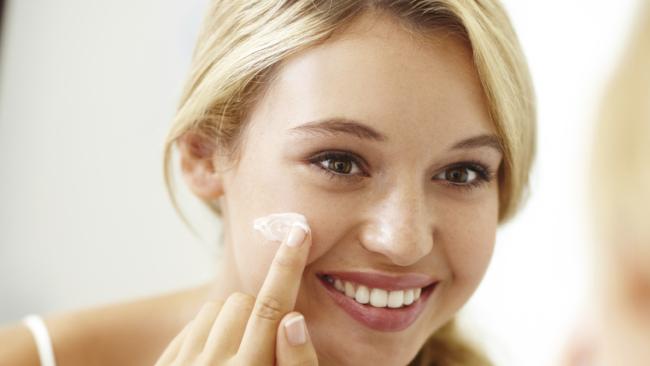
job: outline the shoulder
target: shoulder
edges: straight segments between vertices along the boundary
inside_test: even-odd
[[[202,304],[207,301],[206,288],[202,286],[188,290],[98,307],[45,317],[45,322],[52,340],[52,344],[58,365],[130,365],[153,364],[171,340],[196,313]],[[0,351],[0,365],[6,361],[12,364],[39,365],[37,351],[29,330],[23,325],[16,325],[0,331],[0,342],[4,344],[6,339],[11,346],[2,348],[10,351]]]
[[[40,363],[35,343],[31,334],[27,327],[21,324],[11,325],[0,328],[0,344],[3,344],[0,348],[0,364],[34,366],[39,366]]]

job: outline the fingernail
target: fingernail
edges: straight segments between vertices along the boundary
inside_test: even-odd
[[[303,315],[299,315],[292,318],[285,322],[284,326],[288,342],[293,346],[297,346],[306,343],[307,336],[306,335],[306,327]]]
[[[288,237],[286,241],[286,245],[292,247],[296,247],[300,245],[304,242],[306,236],[306,232],[298,225],[293,225],[288,235]]]

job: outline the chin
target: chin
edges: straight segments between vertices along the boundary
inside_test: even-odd
[[[376,347],[365,347],[353,344],[350,344],[344,347],[334,345],[334,349],[322,350],[317,348],[318,357],[320,366],[403,366],[408,364],[417,354],[417,349],[408,353],[402,347],[397,347],[388,349],[384,348],[380,349]]]

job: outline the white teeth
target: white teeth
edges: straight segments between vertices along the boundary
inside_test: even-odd
[[[398,291],[390,291],[388,294],[387,304],[389,308],[397,308],[402,307],[404,298],[404,291],[400,290]]]
[[[414,299],[414,291],[413,289],[409,289],[404,291],[404,297],[403,301],[404,305],[409,305],[413,303]]]
[[[368,304],[374,307],[383,308],[383,307],[398,308],[410,305],[420,298],[422,289],[418,288],[403,290],[396,290],[390,291],[378,288],[369,288],[366,286],[356,284],[338,279],[332,279],[333,286],[340,292],[362,304]]]
[[[360,303],[363,304],[367,304],[369,301],[369,291],[367,287],[362,285],[360,285],[357,290],[355,296],[355,300]]]
[[[388,294],[386,290],[381,289],[373,288],[370,293],[370,304],[375,307],[386,307],[388,300]]]
[[[334,283],[335,288],[340,291],[343,292],[345,291],[345,288],[341,280],[337,279],[336,279]]]
[[[353,285],[349,282],[345,282],[344,288],[346,296],[353,298],[355,297],[355,290]]]

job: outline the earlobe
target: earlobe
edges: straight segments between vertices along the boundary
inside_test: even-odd
[[[211,161],[195,162],[197,161],[188,164],[182,163],[183,167],[183,175],[185,180],[192,192],[201,198],[208,200],[213,200],[218,198],[224,193],[221,175],[213,170]]]
[[[178,141],[181,163],[181,168],[184,180],[194,194],[205,200],[213,200],[218,198],[224,193],[223,184],[223,180],[221,174],[214,166],[214,161],[213,157],[214,149],[209,148],[210,145],[205,143],[204,138],[194,133],[188,132]]]

